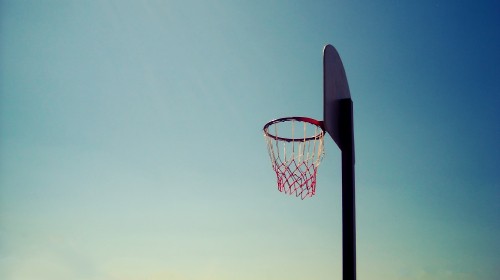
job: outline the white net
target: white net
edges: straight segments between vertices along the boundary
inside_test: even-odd
[[[265,128],[265,133],[264,135],[272,165],[277,177],[277,182],[279,191],[291,195],[293,194],[298,197],[304,198],[313,196],[315,192],[317,169],[324,155],[324,149],[323,140],[324,132],[322,128],[315,124],[304,121],[292,119],[285,119],[287,120],[273,123]]]

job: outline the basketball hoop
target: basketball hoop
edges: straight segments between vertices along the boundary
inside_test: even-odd
[[[354,166],[355,162],[353,115],[353,104],[350,93],[345,70],[337,50],[331,45],[326,45],[323,50],[323,122],[304,117],[290,117],[273,120],[265,124],[263,129],[268,151],[277,179],[278,191],[303,198],[312,197],[315,193],[317,169],[324,155],[324,135],[328,133],[340,149],[342,157],[342,277],[347,280],[356,280],[356,247],[355,182]]]
[[[324,149],[323,140],[325,133],[323,127],[323,122],[311,118],[303,117],[287,117],[270,121],[263,128],[269,154],[272,163],[272,167],[276,174],[277,178],[278,190],[290,195],[294,194],[302,199],[313,196],[315,192],[317,169],[321,161],[324,154]]]

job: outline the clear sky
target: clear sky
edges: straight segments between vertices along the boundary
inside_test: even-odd
[[[449,279],[498,280],[500,259],[500,4],[496,1],[134,1],[0,1],[0,278],[6,280],[45,279],[126,280],[130,279],[169,280],[341,279],[341,248],[340,153],[331,138],[325,140],[326,155],[320,167],[316,195],[303,201],[278,192],[261,129],[269,119],[294,115],[322,118],[322,48],[329,42],[337,48],[344,63],[354,103],[356,148],[358,279],[412,280]]]

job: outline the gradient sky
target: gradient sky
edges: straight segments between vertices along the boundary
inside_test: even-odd
[[[5,280],[52,279],[170,280],[341,279],[341,248],[340,153],[331,138],[325,139],[326,155],[319,169],[317,195],[304,201],[278,192],[261,129],[269,119],[294,115],[322,118],[322,48],[329,42],[337,48],[345,66],[354,103],[356,148],[358,280],[498,279],[500,259],[500,5],[495,1],[100,1],[0,1],[0,278]]]

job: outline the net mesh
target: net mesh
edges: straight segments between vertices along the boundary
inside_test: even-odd
[[[289,195],[294,195],[303,199],[307,197],[312,197],[315,193],[317,169],[324,155],[324,149],[323,140],[324,132],[320,127],[314,124],[302,121],[294,120],[287,120],[272,124],[268,127],[268,131],[264,135],[267,145],[269,155],[272,163],[272,167],[276,174],[277,178],[277,183],[279,191]],[[289,139],[280,139],[284,133]]]

